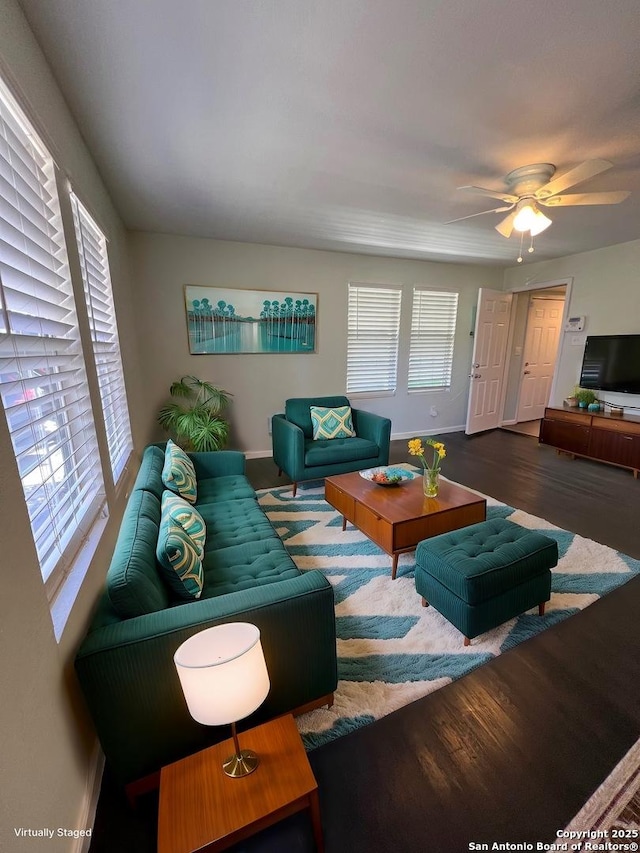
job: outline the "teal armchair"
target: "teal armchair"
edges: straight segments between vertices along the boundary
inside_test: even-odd
[[[388,464],[391,426],[391,420],[372,413],[352,408],[352,416],[356,437],[313,440],[313,435],[310,406],[333,408],[350,405],[348,398],[344,396],[293,398],[286,400],[284,413],[274,415],[272,419],[272,433],[273,459],[280,473],[284,472],[293,482],[293,496],[295,496],[298,482],[340,474]]]

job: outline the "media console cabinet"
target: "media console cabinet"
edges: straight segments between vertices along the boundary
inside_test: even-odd
[[[579,456],[631,469],[636,479],[640,471],[640,417],[627,415],[613,416],[604,412],[592,413],[572,408],[556,408],[550,407],[545,409],[545,415],[542,421],[539,441],[573,457]]]

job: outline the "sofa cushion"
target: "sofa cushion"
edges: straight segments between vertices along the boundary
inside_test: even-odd
[[[206,551],[203,560],[205,579],[202,598],[208,598],[277,582],[298,576],[300,572],[276,535],[272,533],[272,537],[236,545],[221,549]]]
[[[204,542],[200,535],[200,524],[194,515],[187,525],[198,531],[198,542],[194,541],[182,524],[175,520],[176,510],[171,504],[171,499],[163,499],[161,521],[156,550],[156,554],[162,576],[177,598],[190,600],[200,598],[203,585],[203,570],[201,558],[204,550]],[[201,529],[205,530],[203,523]]]
[[[165,461],[165,451],[159,447],[151,445],[145,449],[143,454],[140,468],[133,486],[133,491],[143,489],[152,492],[160,501],[165,487],[162,481],[162,473]]]
[[[334,408],[351,405],[348,398],[344,396],[332,396],[328,397],[304,398],[291,398],[285,401],[285,416],[287,420],[301,428],[306,439],[311,439],[313,435],[310,407],[315,406],[330,408]]]
[[[196,505],[200,508],[202,504],[210,503],[219,500],[245,499],[250,498],[255,500],[255,491],[244,475],[227,475],[223,476],[206,478],[198,480]]]
[[[162,610],[169,606],[169,593],[158,572],[156,558],[156,548],[159,531],[161,512],[160,500],[152,493],[142,489],[132,493],[129,499],[106,580],[107,595],[114,610],[123,618],[130,618]]]
[[[172,491],[179,494],[191,503],[195,503],[197,496],[197,484],[194,466],[186,453],[169,438],[166,446],[164,466],[162,472],[162,480],[165,486]]]
[[[274,536],[274,529],[254,498],[246,498],[206,504],[199,507],[207,528],[207,537],[205,545],[205,551],[225,548]]]
[[[179,496],[168,490],[165,490],[162,497],[161,510],[161,528],[167,517],[176,524],[180,525],[193,542],[200,556],[203,553],[207,534],[206,526],[201,514],[195,507]]]
[[[345,438],[356,436],[353,428],[351,406],[345,406],[334,408],[311,406],[310,410],[313,432],[313,440]]]
[[[323,439],[315,441],[311,440],[305,442],[305,466],[310,467],[328,465],[367,459],[374,459],[378,457],[379,449],[374,442],[357,437],[343,439],[339,438],[328,440]]]

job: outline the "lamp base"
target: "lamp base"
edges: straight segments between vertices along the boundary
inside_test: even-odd
[[[233,778],[237,778],[249,775],[256,769],[259,763],[258,755],[250,750],[242,750],[226,759],[223,763],[223,770],[225,774]]]

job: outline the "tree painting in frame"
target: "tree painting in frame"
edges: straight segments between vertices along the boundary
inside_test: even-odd
[[[190,354],[239,353],[309,353],[315,351],[317,294],[259,290],[251,290],[185,285],[185,297]]]

